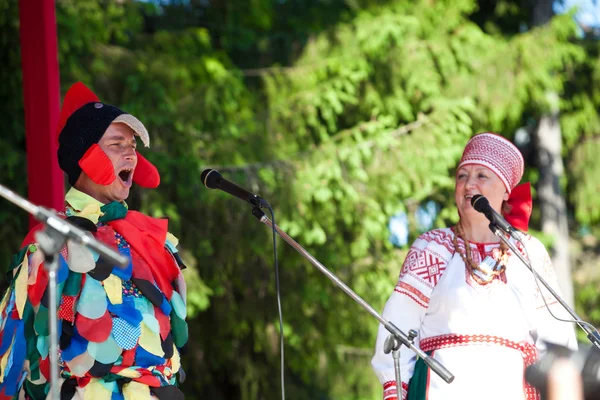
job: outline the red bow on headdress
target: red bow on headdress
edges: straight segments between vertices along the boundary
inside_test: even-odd
[[[532,210],[531,184],[528,182],[517,186],[513,189],[507,202],[510,210],[509,212],[504,214],[505,219],[514,227],[523,231],[528,231],[528,225]]]

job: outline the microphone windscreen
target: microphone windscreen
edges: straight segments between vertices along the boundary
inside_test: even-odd
[[[201,182],[207,187],[212,189],[219,188],[220,181],[222,177],[218,171],[214,169],[207,169],[202,172],[201,177]]]
[[[479,195],[474,195],[471,200],[471,204],[474,209],[479,212],[483,212],[490,207],[489,201],[482,195],[477,194]]]

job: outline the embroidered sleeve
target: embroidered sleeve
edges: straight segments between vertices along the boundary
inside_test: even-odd
[[[384,308],[383,317],[406,333],[412,328],[419,333],[423,318],[427,310],[432,291],[439,281],[453,253],[451,234],[449,230],[435,230],[421,235],[412,245],[403,264],[398,281]],[[377,338],[375,354],[372,360],[372,366],[380,381],[384,386],[384,400],[398,400],[392,354],[384,354],[383,345],[390,333],[380,324]],[[416,356],[413,351],[403,346],[401,350],[402,399],[406,398],[407,385],[413,373]],[[419,344],[419,336],[416,337],[415,344]]]

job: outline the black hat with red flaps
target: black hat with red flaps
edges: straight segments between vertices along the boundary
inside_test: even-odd
[[[66,173],[70,184],[74,185],[83,170],[92,180],[99,184],[108,185],[115,179],[115,172],[109,159],[99,146],[98,143],[110,125],[114,123],[122,123],[130,127],[142,141],[145,147],[149,147],[149,135],[143,124],[135,117],[110,104],[102,103],[96,95],[81,82],[76,82],[67,92],[64,99],[57,130],[59,146],[57,154],[60,168]],[[160,176],[156,167],[136,151],[137,159],[137,165],[134,171],[133,182],[147,188],[156,188],[160,182]]]

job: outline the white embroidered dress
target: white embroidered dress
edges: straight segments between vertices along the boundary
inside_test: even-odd
[[[571,324],[555,320],[545,307],[542,296],[536,285],[531,271],[521,263],[515,255],[511,255],[505,272],[483,287],[471,278],[459,253],[454,250],[452,228],[432,230],[420,236],[413,244],[404,262],[399,280],[383,311],[383,316],[406,333],[412,328],[419,332],[414,344],[428,351],[456,377],[449,385],[432,371],[428,369],[424,398],[428,400],[528,400],[537,398],[537,394],[523,382],[524,367],[534,362],[536,350],[543,350],[542,340],[577,348],[575,333]],[[380,324],[372,365],[380,381],[384,386],[384,400],[396,400],[397,394],[392,354],[383,353],[383,343],[390,333]],[[558,292],[556,280],[547,251],[537,239],[524,234],[526,248],[534,268]],[[401,356],[401,374],[404,398],[415,367],[416,354],[402,345]],[[482,244],[469,243],[473,260],[479,262],[495,248],[500,247],[498,243]],[[540,283],[547,302],[554,314],[567,319],[567,314]],[[457,238],[463,253],[465,243]]]

